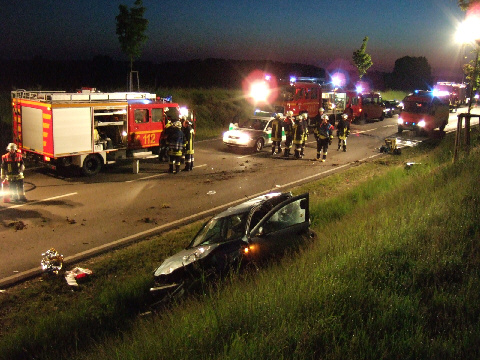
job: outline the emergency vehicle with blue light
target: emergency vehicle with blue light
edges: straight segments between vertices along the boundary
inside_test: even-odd
[[[415,92],[405,97],[403,101],[403,109],[398,119],[398,132],[400,133],[405,130],[411,130],[415,131],[417,135],[425,134],[430,135],[436,127],[441,131],[443,131],[448,123],[449,117],[449,105],[431,91],[415,91]]]

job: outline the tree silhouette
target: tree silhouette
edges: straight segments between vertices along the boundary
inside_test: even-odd
[[[122,51],[130,58],[130,74],[132,74],[133,68],[133,61],[141,56],[141,48],[148,38],[145,34],[148,24],[148,20],[143,17],[146,9],[143,5],[141,0],[136,0],[134,4],[135,6],[129,9],[126,5],[119,5],[119,13],[116,17],[116,33],[118,36]]]
[[[406,56],[396,60],[395,63],[393,72],[390,78],[390,84],[386,84],[393,89],[406,91],[421,90],[429,90],[432,86],[433,79],[432,74],[431,67],[425,57],[414,57]]]
[[[371,61],[371,56],[365,52],[367,43],[369,38],[366,35],[360,48],[360,49],[357,50],[353,52],[353,61],[358,70],[360,80],[364,76],[366,72],[373,64],[372,59]]]

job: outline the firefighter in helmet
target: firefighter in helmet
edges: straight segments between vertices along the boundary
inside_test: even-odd
[[[282,137],[283,125],[282,117],[284,116],[280,113],[277,113],[271,123],[271,133],[272,147],[271,154],[274,155],[278,153],[280,155],[282,151],[281,146]],[[275,152],[275,151],[275,147],[277,147],[279,151]]]
[[[299,115],[295,117],[294,124],[292,128],[292,131],[293,143],[295,147],[295,159],[298,159],[302,157],[301,152],[302,148],[302,144],[304,141],[304,131],[302,121],[303,115]]]
[[[183,151],[184,139],[184,134],[182,131],[182,124],[179,119],[173,123],[173,124],[168,134],[167,142],[169,150],[168,149],[169,161],[169,173],[175,174],[179,172],[180,168]]]
[[[293,139],[293,111],[287,111],[283,126],[284,128],[286,138],[284,146],[284,157],[288,158],[290,155],[290,150],[292,145]]]
[[[331,143],[333,139],[333,132],[334,128],[329,122],[329,117],[326,113],[322,117],[322,122],[316,126],[315,131],[315,135],[317,143],[317,156],[312,160],[316,161],[320,160],[320,155],[323,150],[323,156],[321,160],[323,162],[325,162],[328,150],[328,147]]]
[[[350,123],[348,119],[348,114],[343,113],[337,125],[337,129],[338,145],[337,151],[339,151],[343,146],[343,151],[346,152],[347,146],[347,137],[349,136],[350,132]]]
[[[24,189],[24,177],[23,173],[25,169],[23,158],[22,154],[17,151],[17,145],[14,143],[9,143],[7,147],[8,152],[2,156],[1,173],[1,179],[7,181],[9,185],[12,196],[11,196],[13,201],[26,201]]]
[[[190,121],[189,121],[185,115],[183,118],[183,129],[184,139],[184,146],[185,166],[184,171],[193,171],[194,153],[194,130],[191,125]]]

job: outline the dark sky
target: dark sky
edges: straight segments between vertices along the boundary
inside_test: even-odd
[[[341,0],[319,1],[291,0],[186,0],[182,1],[164,0],[143,0],[144,5],[147,9],[145,17],[149,20],[148,39],[140,59],[157,61],[203,59],[213,57],[229,59],[270,60],[311,64],[327,68],[338,59],[351,61],[353,51],[360,47],[364,36],[369,36],[367,51],[372,57],[375,68],[391,72],[396,59],[405,56],[425,56],[436,74],[451,71],[460,73],[464,51],[454,41],[454,33],[459,21],[463,20],[465,14],[458,8],[456,0]],[[26,59],[39,55],[49,59],[90,59],[95,55],[107,55],[117,59],[127,59],[121,52],[115,32],[115,20],[119,4],[133,6],[135,0],[11,0],[0,5],[0,58],[19,58]]]

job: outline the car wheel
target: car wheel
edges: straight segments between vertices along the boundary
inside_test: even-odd
[[[98,174],[102,168],[103,162],[100,156],[93,154],[89,154],[85,159],[82,166],[82,173],[86,176],[94,176]]]
[[[255,152],[258,152],[262,150],[264,145],[264,141],[263,138],[260,138],[256,140],[254,148]]]

